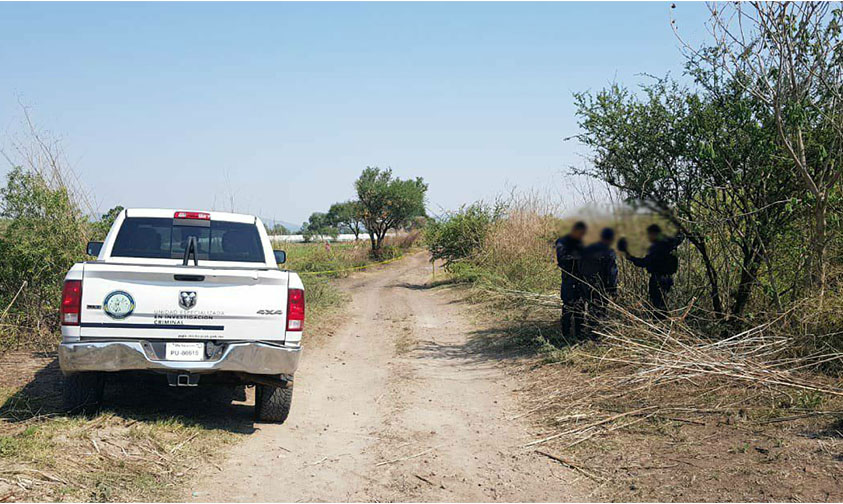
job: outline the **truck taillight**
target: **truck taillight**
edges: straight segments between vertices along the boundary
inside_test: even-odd
[[[287,331],[302,331],[305,317],[305,304],[304,291],[301,289],[289,289],[288,294],[287,321]]]
[[[178,211],[174,213],[174,219],[181,219],[204,220],[211,221],[211,214],[203,212],[183,211]]]
[[[62,325],[72,326],[79,325],[80,320],[82,297],[82,280],[68,280],[64,282],[62,294],[62,299],[60,313]]]

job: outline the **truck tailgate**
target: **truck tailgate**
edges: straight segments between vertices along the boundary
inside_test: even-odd
[[[147,265],[143,266],[108,263],[85,263],[82,291],[81,337],[120,337],[136,339],[206,339],[281,341],[285,339],[288,273],[275,269],[245,269]]]

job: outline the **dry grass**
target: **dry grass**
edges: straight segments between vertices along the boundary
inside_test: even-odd
[[[134,382],[111,384],[107,392],[110,399],[108,409],[93,416],[66,416],[60,412],[60,373],[54,358],[22,353],[11,353],[3,357],[3,384],[0,395],[0,500],[85,501],[125,501],[170,500],[180,498],[181,485],[202,465],[215,463],[221,448],[251,430],[246,406],[221,403],[218,390],[211,389],[179,397],[165,386]]]
[[[518,293],[493,292],[473,313],[483,313],[481,325],[495,327],[483,335],[515,358],[510,375],[520,384],[516,392],[524,408],[509,418],[532,424],[533,438],[520,449],[541,453],[594,486],[588,500],[652,501],[797,500],[841,500],[839,461],[843,458],[843,397],[835,380],[794,364],[786,340],[774,333],[766,334],[775,324],[736,334],[731,340],[722,342],[698,338],[678,321],[653,324],[643,318],[605,326],[599,339],[549,345],[546,339],[558,335],[556,299]],[[816,366],[823,359],[818,355],[800,360],[801,364]]]
[[[677,381],[666,387],[627,386],[631,370],[617,363],[594,361],[572,356],[564,362],[531,369],[519,394],[526,407],[522,418],[530,421],[535,431],[534,445],[522,448],[562,457],[571,465],[584,470],[594,486],[593,500],[647,501],[744,501],[841,500],[840,482],[839,461],[843,443],[839,416],[843,401],[807,392],[784,392],[761,385],[744,384],[727,378],[706,376],[694,381]],[[586,343],[578,351],[596,353],[595,343]]]
[[[705,288],[690,259],[685,258],[672,297],[676,304],[669,320],[655,323],[646,305],[646,275],[621,260],[621,294],[612,305],[610,317],[594,332],[595,340],[562,341],[558,324],[561,306],[551,240],[567,231],[572,220],[553,219],[540,204],[516,205],[490,235],[482,252],[454,273],[470,280],[467,297],[483,306],[488,325],[496,328],[483,334],[497,346],[512,348],[523,384],[520,396],[526,408],[514,417],[531,421],[536,435],[522,449],[535,451],[595,483],[594,500],[841,500],[839,463],[843,456],[843,389],[833,365],[843,362],[839,329],[832,331],[843,296],[828,296],[823,304],[807,298],[790,310],[737,321],[731,329],[713,328],[706,305]],[[653,219],[630,214],[589,219],[591,238],[606,224],[630,237],[631,250],[644,252],[643,231]]]

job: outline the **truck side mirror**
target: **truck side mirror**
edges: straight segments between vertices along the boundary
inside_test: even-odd
[[[94,241],[89,241],[87,245],[86,251],[88,255],[94,256],[98,256],[100,252],[104,242]]]
[[[273,250],[275,258],[277,264],[284,264],[286,261],[286,252],[282,250]]]

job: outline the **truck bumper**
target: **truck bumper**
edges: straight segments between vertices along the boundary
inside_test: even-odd
[[[164,372],[183,372],[200,374],[220,372],[239,372],[263,375],[293,375],[297,368],[302,348],[255,342],[237,342],[227,344],[221,355],[214,360],[192,361],[176,361],[159,359],[148,341],[98,341],[96,342],[70,342],[60,344],[58,352],[60,368],[66,374],[89,371],[100,371],[109,372],[142,370]]]

